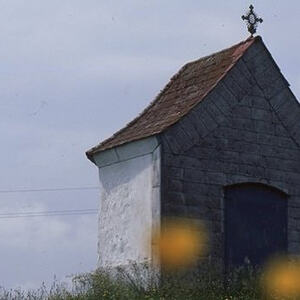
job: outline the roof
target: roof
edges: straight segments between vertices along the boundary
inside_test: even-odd
[[[123,144],[159,134],[178,121],[185,115],[196,105],[203,100],[206,96],[229,71],[233,67],[255,40],[262,39],[259,37],[251,37],[246,40],[224,50],[188,63],[181,68],[178,73],[174,75],[166,86],[142,113],[123,128],[110,137],[86,152],[88,158],[92,160],[94,154]]]

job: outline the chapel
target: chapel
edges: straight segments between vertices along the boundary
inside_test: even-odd
[[[263,264],[270,255],[281,253],[297,254],[300,250],[300,106],[279,68],[260,36],[251,37],[224,50],[185,64],[142,113],[111,137],[86,152],[87,156],[99,169],[101,196],[100,201],[98,247],[99,267],[114,267],[152,259],[150,229],[158,226],[163,218],[170,216],[198,219],[203,221],[209,233],[207,261],[226,269],[242,265],[246,259],[255,265]]]

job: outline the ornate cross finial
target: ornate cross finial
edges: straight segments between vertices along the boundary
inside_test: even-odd
[[[248,31],[250,32],[251,36],[256,33],[257,25],[258,27],[258,22],[261,23],[263,22],[263,19],[259,18],[253,10],[254,9],[253,5],[250,5],[249,9],[250,9],[247,13],[247,14],[242,16],[242,19],[246,21],[247,23]]]

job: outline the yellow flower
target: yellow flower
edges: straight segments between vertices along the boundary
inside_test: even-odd
[[[299,257],[293,260],[289,260],[286,258],[280,258],[270,262],[266,267],[264,272],[262,281],[265,291],[270,295],[277,295],[281,297],[291,297],[291,298],[300,296],[300,262]]]
[[[190,266],[197,261],[198,257],[205,253],[205,247],[207,243],[207,236],[205,231],[203,225],[191,220],[175,219],[165,220],[162,224],[160,230],[155,230],[153,238],[153,252],[161,266],[167,270],[171,270]]]

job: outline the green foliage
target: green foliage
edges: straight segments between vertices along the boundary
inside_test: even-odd
[[[11,299],[17,300],[26,299],[34,300],[38,299],[59,300],[63,299],[70,300],[97,300],[101,299],[108,300],[134,300],[145,299],[149,300],[178,299],[189,300],[198,299],[208,300],[217,299],[237,300],[239,299],[248,300],[262,299],[261,293],[258,282],[259,274],[248,267],[237,270],[225,281],[219,276],[207,271],[199,273],[192,272],[165,274],[158,280],[157,274],[152,273],[152,277],[145,278],[145,272],[140,272],[138,268],[129,273],[119,269],[113,276],[101,271],[79,275],[73,278],[73,287],[71,291],[64,286],[55,281],[49,291],[44,285],[39,289],[34,291],[11,290],[11,291],[0,290],[0,299],[10,300]]]

